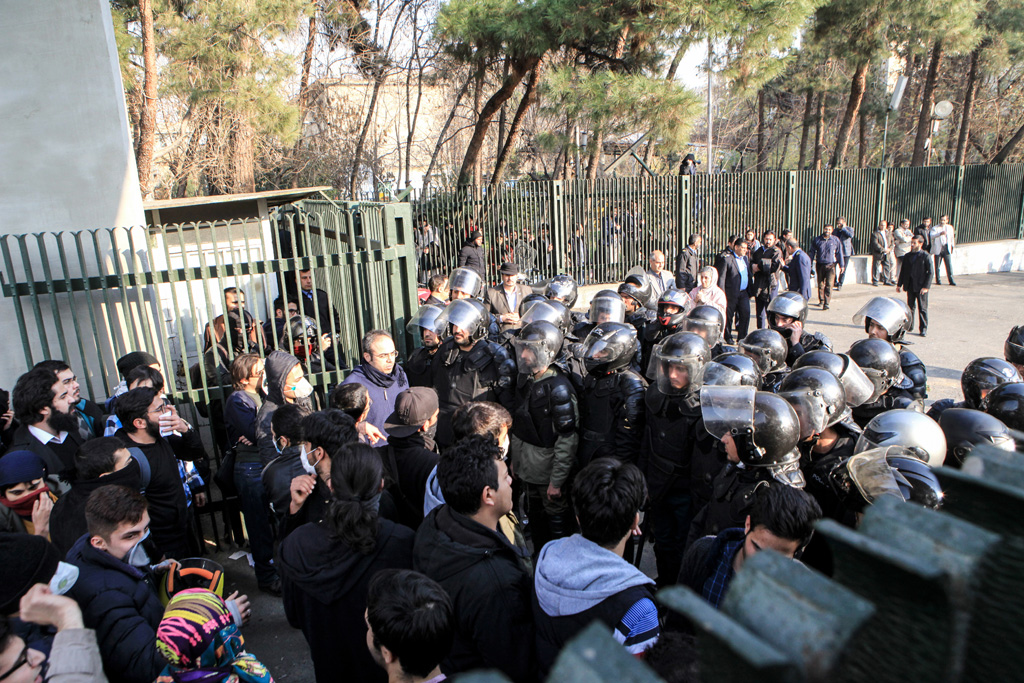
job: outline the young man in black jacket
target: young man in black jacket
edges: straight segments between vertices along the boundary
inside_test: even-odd
[[[440,459],[437,476],[446,502],[428,515],[417,532],[413,555],[414,568],[438,582],[451,596],[456,622],[456,638],[449,655],[442,665],[442,671],[448,676],[481,668],[496,668],[517,683],[536,680],[534,629],[531,606],[533,593],[528,551],[513,545],[498,530],[499,520],[512,509],[512,480],[497,442],[489,436],[470,436],[448,449]]]
[[[910,327],[912,327],[915,312],[917,308],[919,319],[919,332],[922,337],[927,336],[928,316],[928,292],[931,285],[933,268],[931,257],[924,249],[924,238],[916,234],[911,241],[911,252],[904,257],[903,267],[898,278],[897,293],[905,290],[907,295],[907,302],[910,309]]]

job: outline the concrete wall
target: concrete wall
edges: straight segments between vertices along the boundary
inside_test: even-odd
[[[21,234],[144,224],[144,215],[127,116],[108,0],[0,0],[0,120],[4,123],[0,141],[0,232]],[[10,388],[25,366],[12,298],[0,299],[0,328],[9,331],[5,353],[0,354],[0,387]]]

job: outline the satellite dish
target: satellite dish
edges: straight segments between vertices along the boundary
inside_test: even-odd
[[[933,109],[932,118],[938,120],[943,120],[949,117],[953,113],[954,105],[946,99],[935,104]]]

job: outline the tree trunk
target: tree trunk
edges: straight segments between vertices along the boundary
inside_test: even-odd
[[[224,118],[230,122],[231,128],[229,134],[229,171],[227,191],[235,193],[247,193],[255,191],[255,130],[251,122],[251,114],[248,108],[236,109],[224,113]],[[252,56],[257,48],[256,40],[250,27],[243,24],[235,29],[239,35],[238,65],[235,73],[237,77],[248,77],[252,70]],[[251,9],[255,0],[245,0],[244,5]]]
[[[767,158],[765,109],[766,107],[766,96],[763,88],[758,91],[757,120],[757,159],[755,169],[757,171],[765,171],[767,168]]]
[[[462,99],[467,91],[472,78],[472,74],[464,82],[457,95],[456,99],[440,132],[427,169],[423,181],[423,191],[425,192],[430,185],[432,173],[441,150],[445,141],[445,136],[454,118]]]
[[[808,89],[806,93],[806,98],[804,111],[804,115],[801,126],[801,135],[797,168],[799,170],[805,170],[805,166],[807,155],[807,148],[812,118],[814,94],[812,89]]]
[[[858,162],[858,168],[862,169],[866,167],[867,157],[867,146],[866,142],[867,134],[867,119],[863,112],[860,113],[859,120]]]
[[[500,154],[505,145],[505,139],[507,124],[507,103],[501,107],[499,117],[496,148]],[[502,79],[507,78],[509,69],[510,59],[507,55],[504,61]]]
[[[500,183],[506,169],[508,162],[521,134],[523,122],[530,107],[536,100],[537,85],[540,78],[541,67],[539,63],[531,72],[526,88],[512,121],[504,145],[500,150],[490,184],[494,186]]]
[[[307,39],[304,51],[300,79],[300,86],[298,100],[300,134],[293,148],[293,160],[298,163],[298,153],[302,146],[303,138],[302,132],[304,128],[305,114],[308,109],[309,82],[313,59],[316,34],[317,14],[315,8],[313,14],[309,17]],[[299,184],[299,169],[294,166],[290,183],[292,188],[297,188]]]
[[[602,125],[594,131],[591,141],[592,145],[589,156],[586,177],[587,180],[594,180],[602,166],[603,156],[603,145],[605,134]],[[627,24],[622,28],[618,37],[614,54],[614,59],[618,61],[622,59],[625,49],[630,31],[630,26]]]
[[[972,51],[969,71],[966,85],[959,133],[955,157],[955,165],[959,166],[964,164],[967,144],[970,132],[970,127],[975,95],[978,66],[982,48],[980,47]]]
[[[462,186],[469,184],[474,170],[478,164],[489,125],[494,116],[503,104],[511,98],[519,84],[528,72],[537,66],[541,57],[530,57],[514,62],[511,66],[509,76],[481,109],[478,117],[460,169],[458,184]]]
[[[857,67],[851,82],[850,94],[846,110],[837,137],[836,146],[830,162],[830,168],[840,168],[844,163],[849,141],[866,88],[866,76],[870,63],[866,60]]]
[[[137,154],[137,167],[141,194],[145,200],[152,196],[151,179],[151,170],[155,140],[157,92],[157,72],[152,0],[139,0],[139,9],[142,27],[142,43],[144,70],[144,80],[139,119],[139,136]]]
[[[812,165],[814,171],[821,170],[821,164],[824,142],[824,119],[826,104],[826,97],[825,93],[819,93],[815,118],[815,142]]]
[[[1003,146],[990,162],[993,164],[1003,164],[1009,156],[1015,149],[1022,139],[1024,139],[1024,125],[1021,125],[1014,134]]]
[[[353,157],[353,163],[349,181],[350,200],[357,200],[359,170],[367,136],[372,122],[380,90],[386,78],[386,73],[382,70],[375,78],[370,101],[366,110],[366,115],[358,137]]]
[[[483,90],[485,79],[485,61],[481,55],[475,79],[474,98],[474,112],[480,119]],[[482,185],[482,154],[478,154],[473,167],[473,184],[478,187]],[[481,141],[481,153],[483,148],[490,121],[488,121],[488,125],[484,130],[484,135]]]
[[[934,94],[942,57],[942,40],[938,39],[933,46],[927,75],[922,89],[921,104],[912,158],[910,166],[923,166],[927,157],[926,144],[931,134],[931,118],[934,99]]]

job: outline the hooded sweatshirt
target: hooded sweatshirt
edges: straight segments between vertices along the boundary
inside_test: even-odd
[[[357,552],[331,533],[328,525],[310,523],[298,528],[281,542],[278,568],[282,581],[285,614],[291,626],[302,630],[310,648],[317,683],[332,683],[338,681],[387,681],[387,674],[373,660],[366,646],[366,626],[364,618],[368,585],[375,573],[385,568],[411,568],[414,533],[408,529],[381,518],[375,548],[367,556]]]
[[[370,424],[378,428],[387,437],[387,433],[383,426],[394,410],[396,399],[399,393],[410,387],[405,371],[396,362],[393,371],[387,375],[366,362],[356,367],[341,384],[347,384],[358,383],[365,387],[372,402],[366,420]],[[379,440],[375,445],[379,447],[386,445],[386,440]]]
[[[287,402],[283,395],[285,381],[292,368],[299,364],[297,357],[282,351],[273,351],[266,359],[265,364],[267,395],[257,414],[256,421],[256,434],[261,463],[264,468],[279,455],[273,441],[271,423],[274,412]],[[313,409],[312,396],[295,402],[309,411]]]
[[[536,597],[534,611],[537,636],[537,655],[541,676],[545,675],[564,644],[597,618],[613,629],[613,635],[631,654],[640,655],[657,641],[660,631],[657,609],[653,601],[653,580],[617,554],[577,534],[550,542],[540,552],[534,580]]]

